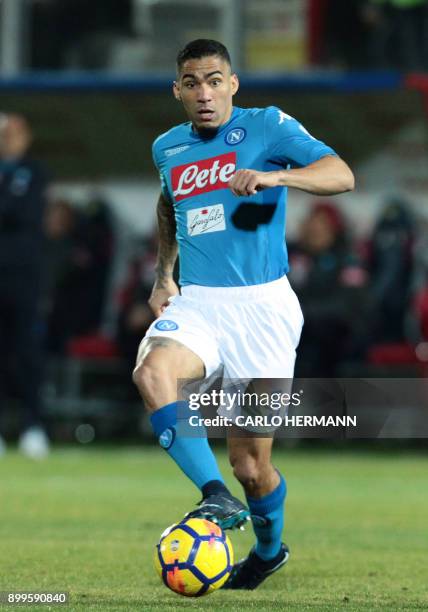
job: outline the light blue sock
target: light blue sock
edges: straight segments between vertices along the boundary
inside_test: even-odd
[[[272,492],[261,498],[254,498],[247,496],[247,502],[251,513],[253,524],[253,528],[257,539],[255,550],[256,554],[262,559],[266,561],[274,558],[279,552],[281,544],[281,538],[284,521],[284,504],[287,492],[286,483],[281,474],[279,474],[281,480],[277,488]]]
[[[220,472],[214,455],[209,445],[204,426],[189,426],[189,416],[199,416],[198,411],[190,410],[186,402],[174,402],[163,407],[153,413],[150,418],[153,430],[160,444],[195,485],[200,489],[209,482],[214,480],[223,483],[223,478]]]

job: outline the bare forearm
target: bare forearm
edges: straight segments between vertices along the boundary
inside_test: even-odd
[[[338,157],[331,156],[327,156],[305,167],[296,169],[275,171],[278,185],[295,188],[317,195],[332,195],[353,190],[355,185],[354,177],[352,172],[346,163]]]
[[[158,201],[157,212],[159,236],[159,243],[156,267],[156,286],[159,288],[164,288],[168,282],[172,279],[175,262],[177,257],[176,226],[173,207],[161,194]]]

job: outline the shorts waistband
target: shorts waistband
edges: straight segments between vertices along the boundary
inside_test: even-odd
[[[181,288],[181,293],[184,297],[206,302],[226,302],[259,301],[265,301],[273,296],[278,295],[278,291],[288,291],[292,289],[286,275],[272,282],[255,285],[232,287],[209,287],[197,285],[186,285]]]

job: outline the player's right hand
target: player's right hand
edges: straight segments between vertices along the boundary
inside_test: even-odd
[[[153,312],[156,318],[160,316],[164,310],[168,307],[169,303],[169,298],[179,294],[179,290],[176,284],[172,279],[167,281],[162,281],[162,284],[157,282],[154,286],[150,297],[148,301],[149,305]]]
[[[233,175],[228,184],[232,192],[236,196],[251,196],[264,189],[278,186],[278,177],[279,173],[276,171],[263,172],[250,169],[240,169]]]

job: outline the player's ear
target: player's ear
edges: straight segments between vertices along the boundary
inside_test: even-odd
[[[175,98],[179,101],[181,101],[180,89],[179,86],[175,80],[173,83],[173,93]]]
[[[238,91],[239,87],[239,81],[238,77],[236,73],[233,73],[231,76],[232,94],[233,95]]]

